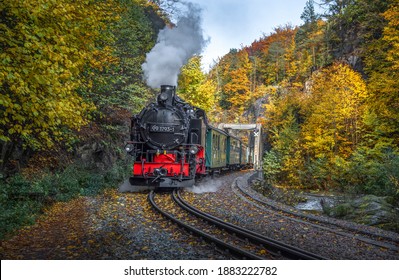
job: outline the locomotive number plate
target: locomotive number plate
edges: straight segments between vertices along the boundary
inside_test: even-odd
[[[175,131],[175,127],[173,126],[163,126],[155,125],[151,125],[150,128],[150,132],[159,132],[174,133]]]

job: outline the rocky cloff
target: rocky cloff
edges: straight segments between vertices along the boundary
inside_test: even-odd
[[[383,229],[399,232],[399,213],[398,208],[391,204],[391,197],[380,197],[373,195],[366,195],[348,202],[342,203],[330,208],[326,212],[330,216],[352,221],[363,224],[379,227]]]

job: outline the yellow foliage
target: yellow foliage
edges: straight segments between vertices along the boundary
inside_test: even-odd
[[[3,48],[0,57],[0,85],[1,89],[0,102],[0,136],[2,141],[11,141],[24,140],[26,144],[37,148],[53,146],[54,141],[64,140],[65,134],[63,128],[78,130],[83,125],[87,123],[86,114],[95,107],[77,94],[77,89],[85,85],[86,80],[81,74],[86,66],[101,68],[107,61],[112,61],[110,48],[98,49],[95,41],[99,39],[100,30],[109,22],[116,19],[114,15],[115,7],[113,1],[31,0],[2,0],[4,21],[0,25],[0,44]]]
[[[365,83],[361,76],[353,70],[347,65],[337,63],[330,67],[315,73],[312,77],[311,93],[305,101],[306,106],[302,107],[307,118],[302,128],[303,137],[305,141],[304,148],[313,154],[317,157],[322,157],[334,155],[339,155],[345,158],[349,156],[355,149],[360,140],[363,125],[362,121],[362,117],[365,106],[365,102],[368,95]]]
[[[202,109],[208,113],[215,105],[216,101],[215,99],[216,87],[215,83],[211,80],[207,80],[205,74],[201,70],[201,56],[195,56],[190,59],[188,63],[182,68],[178,84],[179,94],[183,99],[189,103],[194,106]]]
[[[391,47],[387,54],[387,60],[393,63],[392,68],[397,71],[399,70],[399,34],[398,30],[399,26],[399,0],[394,0],[396,5],[392,5],[384,14],[384,17],[388,20],[388,24],[384,29],[384,40],[390,43]]]
[[[369,107],[370,108],[369,125],[374,128],[373,137],[381,143],[386,142],[394,143],[397,147],[399,143],[399,85],[399,0],[393,0],[391,6],[383,14],[384,18],[388,21],[383,31],[383,36],[377,41],[370,54],[367,58],[366,63],[370,69],[368,87],[371,95]]]
[[[251,83],[249,79],[251,68],[249,58],[247,52],[240,52],[236,55],[238,60],[237,64],[233,70],[229,70],[228,77],[228,82],[223,86],[223,90],[227,97],[227,101],[231,104],[231,109],[229,113],[232,119],[237,118],[242,115],[245,109],[247,109],[249,102],[248,102],[251,98]]]

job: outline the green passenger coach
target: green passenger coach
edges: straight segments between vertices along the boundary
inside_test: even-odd
[[[248,147],[243,143],[241,143],[240,152],[240,164],[241,166],[245,166],[249,164],[250,162],[250,156]]]
[[[206,151],[206,169],[214,171],[219,171],[227,166],[227,142],[228,134],[221,130],[215,128],[211,126],[208,126],[206,137],[206,145],[205,149]]]
[[[238,169],[240,165],[241,142],[239,139],[233,136],[228,136],[227,143],[227,166],[231,169]]]

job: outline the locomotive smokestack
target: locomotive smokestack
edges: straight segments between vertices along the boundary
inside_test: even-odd
[[[166,92],[170,92],[175,93],[176,87],[177,86],[167,85],[161,85],[161,93]]]
[[[176,87],[171,85],[161,85],[161,91],[159,95],[158,96],[158,102],[159,104],[172,105],[174,97],[175,97]]]

